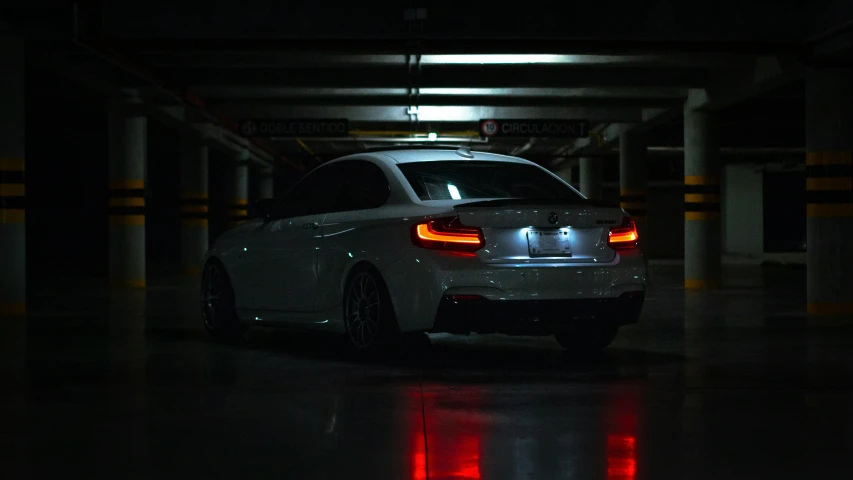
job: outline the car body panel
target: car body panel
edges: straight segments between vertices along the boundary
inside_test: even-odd
[[[319,214],[295,217],[267,222],[245,237],[246,247],[245,255],[253,269],[241,280],[246,283],[250,291],[248,293],[253,308],[259,310],[306,313],[314,311],[314,298],[318,281],[317,258],[321,240],[320,228],[325,215]]]
[[[618,208],[606,208],[585,203],[528,205],[483,208],[468,200],[420,200],[396,164],[420,161],[464,160],[453,151],[403,150],[354,155],[333,161],[365,160],[378,165],[389,181],[390,195],[383,206],[373,209],[337,212],[269,221],[253,219],[221,235],[204,259],[217,258],[224,264],[234,286],[239,318],[246,323],[278,325],[292,324],[335,332],[344,332],[342,304],[347,277],[355,266],[366,263],[379,272],[388,289],[400,331],[428,331],[433,327],[440,302],[448,294],[478,295],[494,301],[590,299],[617,297],[625,292],[646,290],[646,261],[639,248],[616,251],[607,246],[608,228],[618,223],[626,213]],[[459,253],[425,249],[413,245],[411,231],[415,223],[457,215],[463,224],[482,227],[487,245],[474,253]],[[528,254],[527,231],[532,228],[564,228],[570,236],[571,256],[534,257]],[[536,164],[514,157],[474,152],[475,160]],[[302,229],[303,223],[318,222],[317,229]]]

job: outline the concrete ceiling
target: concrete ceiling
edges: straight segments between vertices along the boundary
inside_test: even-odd
[[[345,138],[260,140],[256,143],[270,154],[308,164],[373,146],[425,141],[427,132],[438,132],[440,141],[476,144],[477,148],[543,159],[600,148],[600,143],[612,145],[621,129],[646,124],[650,140],[663,146],[679,144],[680,110],[685,102],[720,111],[732,145],[750,144],[765,147],[775,138],[787,145],[801,141],[793,132],[802,132],[802,94],[796,87],[772,98],[767,93],[799,84],[804,63],[845,61],[851,57],[853,3],[827,0],[820,9],[796,0],[692,2],[566,2],[543,9],[516,7],[486,8],[458,3],[411,9],[392,2],[369,7],[328,8],[324,5],[268,1],[232,2],[221,0],[175,2],[114,0],[100,5],[82,1],[76,9],[45,9],[46,2],[0,10],[0,16],[22,31],[32,31],[46,60],[70,75],[111,88],[139,88],[152,105],[186,107],[190,115],[231,128],[240,118],[348,118],[354,134]],[[617,132],[606,142],[599,136],[577,142],[570,139],[479,139],[477,120],[487,118],[579,118],[591,121],[596,132]],[[62,17],[57,12],[67,13],[69,30],[46,39],[37,19]]]

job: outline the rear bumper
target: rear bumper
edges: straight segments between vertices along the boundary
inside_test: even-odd
[[[407,332],[436,330],[435,321],[444,297],[450,295],[477,295],[500,305],[509,306],[514,302],[543,302],[577,300],[582,305],[588,300],[601,300],[616,299],[624,293],[645,290],[646,278],[645,258],[638,248],[619,252],[612,262],[558,266],[525,264],[507,265],[485,264],[477,256],[455,255],[449,252],[422,250],[413,247],[408,255],[380,270],[389,290],[401,331]]]
[[[519,335],[547,335],[564,332],[569,332],[581,326],[592,323],[607,323],[615,325],[625,325],[637,322],[644,302],[644,291],[632,291],[613,298],[604,298],[557,300],[532,300],[506,301],[482,299],[454,299],[450,296],[442,297],[432,332],[461,333],[501,333]]]

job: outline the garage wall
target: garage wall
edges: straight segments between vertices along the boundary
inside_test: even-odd
[[[763,205],[764,201],[763,188],[763,170],[755,168],[752,164],[739,164],[735,165],[726,165],[723,170],[721,207],[722,215],[723,251],[727,253],[758,258],[763,257],[764,249]]]

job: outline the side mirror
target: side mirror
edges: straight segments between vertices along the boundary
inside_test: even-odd
[[[275,204],[275,200],[271,198],[264,198],[256,201],[249,205],[247,213],[249,218],[267,220],[271,217]]]

